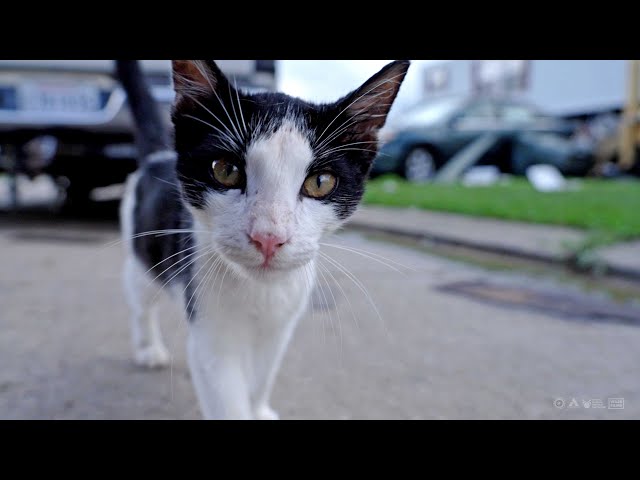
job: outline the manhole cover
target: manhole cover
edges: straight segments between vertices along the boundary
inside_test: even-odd
[[[584,295],[570,293],[562,294],[532,289],[525,287],[493,284],[483,281],[466,281],[448,284],[437,287],[437,290],[447,293],[462,295],[486,303],[506,307],[534,310],[566,318],[592,321],[611,322],[640,326],[640,309],[627,306],[623,306],[600,300]]]

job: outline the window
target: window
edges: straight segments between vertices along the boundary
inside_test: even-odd
[[[495,106],[488,102],[479,102],[481,103],[476,103],[470,106],[464,112],[463,116],[466,118],[479,118],[495,117],[496,115]]]
[[[503,105],[500,109],[500,116],[502,121],[508,123],[521,123],[534,121],[537,116],[535,112],[531,109],[525,106],[521,105]]]

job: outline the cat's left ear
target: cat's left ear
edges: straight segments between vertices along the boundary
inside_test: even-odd
[[[410,65],[410,61],[394,61],[383,68],[360,87],[339,101],[339,108],[344,111],[353,124],[348,130],[348,137],[377,137],[378,130],[384,126],[387,116],[396,97]]]

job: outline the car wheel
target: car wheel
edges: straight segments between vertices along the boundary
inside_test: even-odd
[[[436,170],[436,163],[433,154],[427,149],[423,147],[416,147],[409,152],[405,159],[404,166],[404,175],[406,179],[412,182],[425,182],[432,178]]]

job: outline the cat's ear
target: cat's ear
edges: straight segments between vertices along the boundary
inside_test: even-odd
[[[387,116],[396,97],[410,65],[410,61],[394,61],[387,65],[369,79],[360,87],[338,102],[338,106],[352,124],[348,129],[347,136],[351,138],[356,137],[377,137],[378,130],[384,126]]]
[[[213,60],[172,60],[172,64],[174,88],[176,93],[176,99],[175,103],[177,107],[183,104],[185,100],[203,98],[210,95],[220,88],[221,84],[227,81],[224,75]]]

